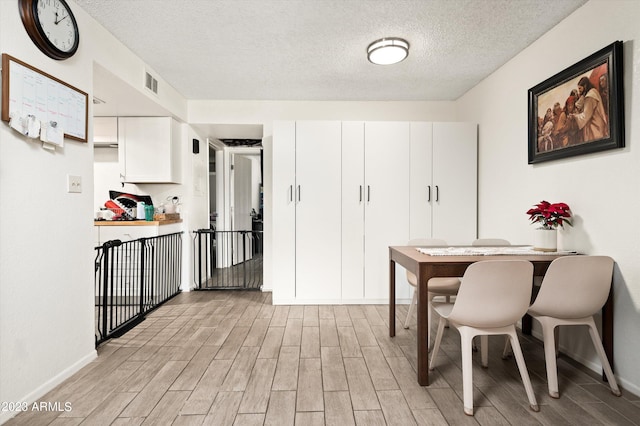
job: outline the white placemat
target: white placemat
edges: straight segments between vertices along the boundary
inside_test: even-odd
[[[546,252],[534,250],[532,246],[508,247],[501,246],[503,247],[452,247],[426,248],[418,247],[415,249],[424,254],[432,256],[484,256],[507,255],[563,255],[578,254],[574,251],[566,251]]]

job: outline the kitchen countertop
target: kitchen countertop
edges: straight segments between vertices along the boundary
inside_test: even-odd
[[[94,221],[94,226],[156,226],[172,224],[177,223],[181,223],[183,219],[175,219],[171,220],[151,221],[137,220],[125,221],[121,220],[113,221],[103,220],[97,221],[99,220]]]

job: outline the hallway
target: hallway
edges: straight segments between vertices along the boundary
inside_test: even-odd
[[[415,373],[415,325],[408,331],[398,326],[397,337],[388,338],[387,305],[271,306],[271,293],[219,291],[180,293],[148,316],[146,320],[122,337],[108,341],[98,349],[100,357],[41,399],[54,411],[26,412],[9,421],[7,425],[229,425],[379,425],[387,424],[470,425],[544,424],[553,425],[640,424],[640,398],[625,391],[620,399],[611,395],[607,386],[594,375],[561,356],[558,362],[561,399],[553,400],[547,394],[543,350],[540,342],[525,335],[521,342],[540,409],[538,413],[531,412],[513,359],[501,360],[502,338],[491,340],[489,369],[480,368],[479,359],[474,359],[475,417],[466,417],[462,408],[462,375],[460,369],[459,336],[453,328],[446,331],[438,367],[433,373],[431,387],[419,387]],[[398,307],[398,325],[407,313],[404,305]]]

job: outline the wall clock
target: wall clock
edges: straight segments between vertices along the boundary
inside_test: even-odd
[[[70,8],[65,0],[18,0],[20,13],[24,26],[31,39],[40,50],[48,56],[57,60],[67,59],[74,55],[79,45],[79,34],[77,22]]]

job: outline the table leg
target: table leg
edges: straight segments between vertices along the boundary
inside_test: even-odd
[[[395,267],[395,261],[390,260],[389,265],[389,287],[390,291],[389,298],[389,333],[390,337],[394,337],[396,332],[395,325],[395,302],[396,298]]]
[[[416,288],[418,292],[417,303],[417,365],[418,383],[422,386],[427,386],[429,383],[428,356],[428,332],[430,324],[428,322],[428,313],[429,305],[427,280],[420,266],[416,275],[418,284]]]

